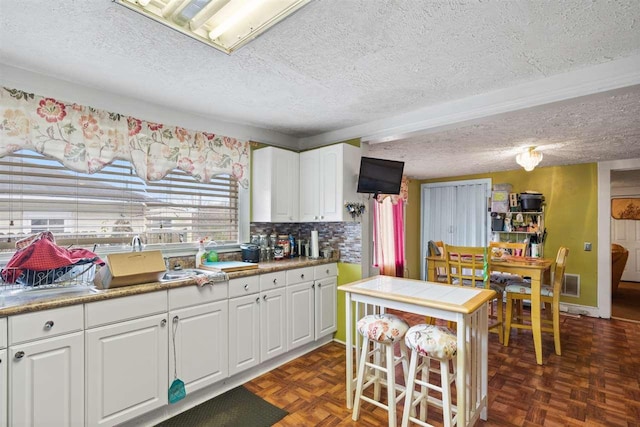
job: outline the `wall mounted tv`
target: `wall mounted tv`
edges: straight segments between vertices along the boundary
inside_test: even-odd
[[[357,193],[366,193],[375,194],[374,199],[380,194],[399,194],[400,190],[404,165],[404,162],[366,157],[362,157],[361,160],[357,189]]]

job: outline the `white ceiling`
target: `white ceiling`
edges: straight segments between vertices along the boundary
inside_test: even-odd
[[[418,179],[516,169],[515,154],[528,145],[536,145],[545,153],[541,166],[569,164],[640,157],[640,0],[585,0],[535,1],[314,0],[290,17],[229,56],[107,0],[0,0],[0,63],[104,91],[204,117],[268,130],[302,149],[357,137],[370,143],[368,155],[406,161],[405,174]]]

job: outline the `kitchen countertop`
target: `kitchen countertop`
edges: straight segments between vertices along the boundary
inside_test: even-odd
[[[4,317],[14,315],[98,301],[176,288],[197,285],[194,278],[185,278],[164,282],[153,282],[103,290],[92,287],[77,287],[70,289],[59,289],[27,290],[11,295],[0,296],[0,317]],[[257,269],[227,273],[230,279],[239,278],[279,271],[338,262],[337,258],[324,259],[296,258],[284,260],[259,263]]]

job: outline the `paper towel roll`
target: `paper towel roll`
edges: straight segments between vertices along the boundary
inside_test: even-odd
[[[319,258],[319,250],[318,231],[316,230],[312,230],[311,235],[311,258]]]

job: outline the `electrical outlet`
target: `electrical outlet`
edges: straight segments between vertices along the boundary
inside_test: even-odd
[[[592,249],[592,244],[589,242],[585,242],[584,245],[584,251],[591,251]]]

